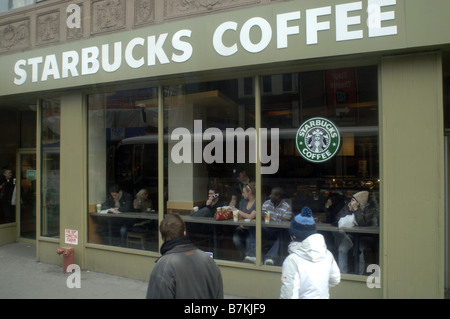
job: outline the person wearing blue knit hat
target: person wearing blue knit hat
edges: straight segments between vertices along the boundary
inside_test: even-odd
[[[288,247],[289,255],[283,263],[282,270],[282,285],[280,295],[280,299],[329,299],[329,288],[337,285],[340,281],[340,271],[332,254],[327,248],[323,235],[316,232],[316,227],[310,207],[304,207],[299,214],[295,216],[291,223],[289,231],[292,241]]]
[[[305,206],[301,211],[301,213],[295,216],[291,223],[289,231],[291,237],[293,241],[301,242],[309,236],[316,233],[316,227],[315,222],[312,216],[312,212],[310,208]]]

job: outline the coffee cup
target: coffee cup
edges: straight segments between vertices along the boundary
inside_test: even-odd
[[[101,204],[97,204],[96,207],[98,214],[101,210],[101,206],[103,206]]]
[[[238,221],[239,215],[239,211],[237,210],[233,210],[233,219],[236,223]]]
[[[264,211],[264,219],[265,223],[269,223],[270,221],[270,212],[266,211]]]

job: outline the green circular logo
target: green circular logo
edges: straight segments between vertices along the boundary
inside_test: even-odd
[[[310,119],[302,124],[298,130],[296,136],[296,146],[298,151],[302,157],[309,161],[317,163],[324,162],[330,159],[338,152],[340,145],[340,133],[334,123],[324,118],[317,118],[319,117]]]

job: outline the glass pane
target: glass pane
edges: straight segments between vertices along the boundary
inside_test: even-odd
[[[41,235],[49,237],[60,237],[60,232],[59,228],[60,208],[60,99],[47,99],[41,101],[42,109],[41,132],[41,157],[42,175],[41,182],[42,196],[41,201],[42,205],[41,210]]]
[[[254,181],[255,165],[255,115],[253,78],[188,84],[164,87],[164,131],[167,136],[165,140],[165,182],[167,197],[167,213],[179,213],[186,222],[188,236],[200,248],[210,253],[217,259],[241,261],[248,255],[246,242],[250,232],[254,228],[255,204],[255,193],[243,196],[247,183]],[[232,210],[232,206],[252,214],[242,215],[238,223],[232,219],[217,221],[214,217],[217,211]]]
[[[20,204],[16,199],[16,204],[20,206],[20,236],[23,238],[36,239],[36,154],[23,154],[20,159],[21,163],[20,198]]]
[[[104,94],[93,94],[88,97],[89,111],[89,242],[95,243],[156,251],[158,247],[158,218],[157,214],[158,202],[158,138],[157,134],[158,114],[158,100],[156,88],[150,88],[125,91],[120,91]]]
[[[15,207],[15,201],[16,197],[15,195],[16,191],[15,187],[16,179],[13,174],[13,170],[7,167],[2,169],[2,174],[0,177],[0,200],[1,206],[0,223],[4,224],[11,223],[15,222],[16,218]]]
[[[270,212],[270,222],[263,223],[262,236],[263,262],[280,266],[287,255],[290,242],[289,225],[291,217],[299,214],[305,206],[310,208],[318,230],[325,238],[328,248],[334,255],[343,273],[363,273],[367,264],[378,263],[378,230],[377,223],[379,198],[378,107],[377,66],[274,75],[263,79],[263,86],[267,87],[262,96],[262,127],[276,127],[280,129],[279,138],[273,138],[269,141],[279,146],[279,170],[274,174],[262,174],[262,190],[263,210]],[[360,211],[367,213],[376,212],[370,219],[349,231],[343,232],[336,227],[341,216],[350,212],[345,210],[352,196],[360,197]],[[321,128],[322,123],[329,123],[322,120],[317,123],[313,118],[318,118],[328,120],[335,125],[341,136],[340,142],[336,143],[333,139],[334,134]],[[310,126],[303,126],[307,132],[304,141],[297,139],[297,132],[304,122]],[[321,152],[334,143],[337,148],[334,157]],[[303,153],[307,158],[302,157],[299,152]],[[305,144],[298,146],[299,141]]]
[[[20,148],[36,148],[36,107],[37,106],[33,105],[29,107],[33,110],[21,111],[20,114],[21,119],[20,130],[21,130],[20,135]]]
[[[0,116],[2,120],[2,124],[0,127],[0,184],[0,224],[12,223],[16,221],[15,207],[11,203],[13,199],[14,188],[15,186],[14,182],[16,175],[16,164],[17,150],[19,147],[18,129],[20,126],[20,112],[13,110],[4,110],[0,112]]]

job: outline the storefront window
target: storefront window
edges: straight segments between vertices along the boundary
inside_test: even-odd
[[[158,250],[158,137],[157,133],[158,115],[158,107],[157,88],[147,88],[125,91],[120,91],[103,94],[93,94],[88,96],[89,116],[88,120],[89,134],[89,156],[88,160],[89,170],[89,242],[93,243],[156,251]]]
[[[318,231],[324,235],[329,250],[334,254],[342,273],[364,274],[367,264],[378,264],[379,172],[379,151],[377,66],[363,67],[266,76],[261,78],[262,96],[262,127],[279,127],[279,138],[270,140],[272,144],[277,142],[279,151],[279,170],[274,174],[262,174],[262,209],[270,212],[270,222],[262,224],[262,262],[271,265],[281,265],[288,252],[290,241],[288,226],[292,218],[301,212],[304,207],[310,207]],[[339,218],[352,197],[357,198],[362,211],[366,217],[365,221],[359,220],[359,225],[343,231],[337,228]],[[329,122],[335,125],[341,136],[339,141],[335,140],[333,129]],[[300,139],[300,126],[304,128],[304,139]],[[284,218],[286,227],[282,228]]]
[[[2,0],[0,4],[0,13],[3,12],[10,10],[27,6],[34,4],[36,2],[41,2],[38,0]]]
[[[46,99],[41,101],[42,116],[41,123],[41,154],[42,158],[41,162],[42,170],[41,184],[42,196],[41,201],[42,205],[41,210],[41,235],[49,237],[59,237],[60,233],[59,227],[60,215],[60,124],[60,99]]]
[[[255,228],[254,222],[256,193],[254,188],[255,174],[255,115],[254,78],[245,78],[212,82],[198,83],[164,87],[165,176],[165,192],[167,196],[167,213],[179,213],[186,222],[187,234],[196,245],[217,259],[239,261],[243,261],[246,255],[246,238],[251,230]],[[231,206],[239,207],[248,214],[242,215],[239,223],[232,219],[218,220],[218,214],[227,214]],[[248,195],[249,182],[254,192]]]

